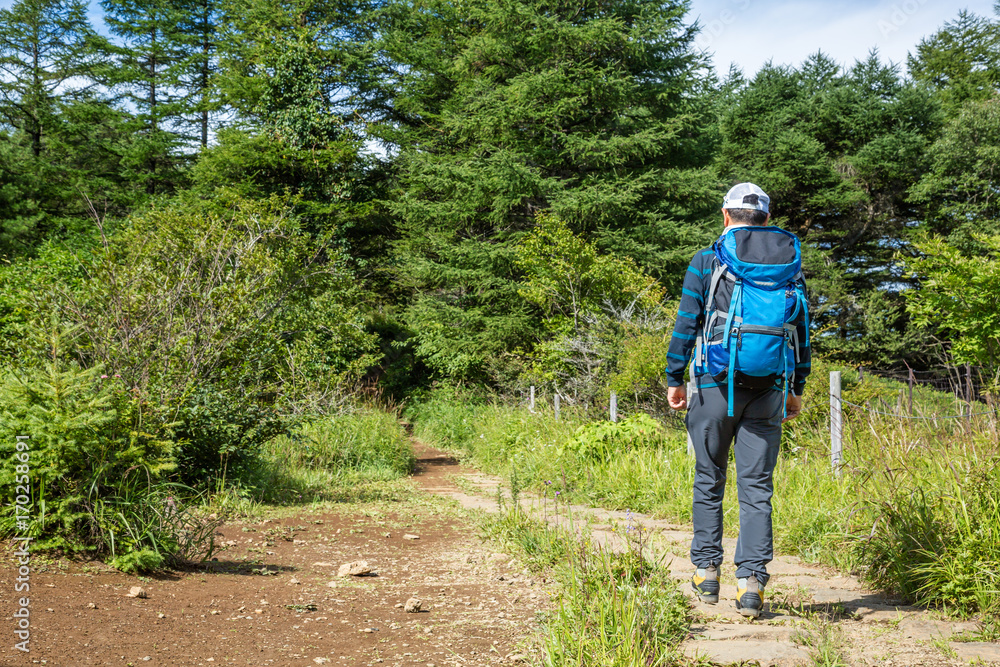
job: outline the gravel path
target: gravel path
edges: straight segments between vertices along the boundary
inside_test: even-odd
[[[630,521],[648,540],[643,552],[656,559],[662,558],[677,579],[679,588],[691,597],[697,619],[681,649],[687,656],[704,658],[711,664],[758,664],[762,667],[803,665],[900,666],[929,666],[1000,665],[1000,643],[954,641],[977,630],[976,624],[959,622],[865,589],[857,579],[824,567],[805,563],[795,556],[777,556],[768,569],[772,575],[762,616],[754,621],[743,618],[734,606],[735,583],[730,562],[728,573],[723,566],[721,599],[715,606],[695,600],[689,585],[692,568],[687,556],[691,535],[690,528],[643,515],[561,503],[522,493],[519,501],[526,511],[552,525],[590,531],[592,542],[616,550],[627,548],[623,529]],[[418,457],[435,468],[433,477],[424,476],[419,485],[426,491],[451,498],[465,508],[498,511],[496,500],[500,479],[463,468],[445,453],[417,442]],[[726,554],[733,554],[735,539],[724,540]],[[841,663],[823,657],[840,655]]]

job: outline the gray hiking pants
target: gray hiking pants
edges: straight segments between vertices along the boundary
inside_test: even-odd
[[[728,417],[727,387],[723,385],[703,387],[689,399],[686,425],[693,442],[696,460],[696,469],[693,492],[693,517],[694,535],[691,547],[691,560],[696,567],[718,566],[723,560],[723,502],[730,448],[735,439],[734,459],[736,465],[740,528],[734,559],[737,579],[755,575],[762,586],[767,583],[766,565],[773,559],[772,509],[773,473],[780,447],[783,406],[783,392],[776,390],[753,390],[734,388],[734,417]]]

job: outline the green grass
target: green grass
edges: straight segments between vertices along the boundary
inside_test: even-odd
[[[556,609],[544,618],[539,639],[543,665],[547,667],[662,667],[678,664],[677,646],[685,638],[690,622],[689,607],[666,568],[649,560],[640,541],[631,539],[631,548],[620,554],[595,547],[586,539],[566,530],[551,528],[527,516],[515,503],[511,509],[498,515],[486,515],[481,520],[481,529],[485,536],[498,542],[506,550],[518,553],[533,567],[552,571],[559,586]]]
[[[376,409],[361,409],[347,414],[324,417],[304,425],[294,434],[275,438],[263,446],[258,463],[229,487],[229,494],[271,504],[291,504],[328,501],[332,502],[390,500],[399,497],[403,490],[395,482],[407,476],[414,465],[414,454],[404,429],[394,414]]]
[[[845,414],[844,463],[838,478],[830,470],[826,369],[821,366],[807,393],[805,413],[785,429],[782,452],[775,474],[774,523],[776,550],[860,573],[868,583],[916,602],[964,615],[1000,612],[1000,503],[1000,455],[997,420],[989,414],[966,419],[906,420],[852,409]],[[594,429],[585,414],[565,411],[561,422],[544,409],[532,414],[519,405],[471,400],[439,391],[411,410],[417,436],[463,455],[483,470],[515,479],[520,487],[551,495],[558,490],[564,500],[617,509],[630,509],[679,522],[689,522],[693,468],[683,431],[674,427],[640,437],[628,436],[628,428],[608,424]],[[904,385],[881,379],[858,382],[854,373],[844,373],[844,398],[860,405],[879,403],[879,396],[895,397]],[[918,387],[914,392],[915,414],[955,414],[954,397]],[[738,526],[734,468],[730,468],[724,517],[726,533],[735,536]],[[613,447],[580,446],[581,438],[612,437]]]

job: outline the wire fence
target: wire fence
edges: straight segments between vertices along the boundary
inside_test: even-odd
[[[974,381],[971,365],[963,369],[949,368],[950,377],[944,378],[939,377],[923,382],[917,377],[918,372],[910,370],[905,374],[893,371],[867,371],[873,376],[907,383],[908,388],[907,407],[903,408],[905,389],[900,389],[896,397],[896,410],[880,409],[867,401],[864,405],[843,399],[841,389],[842,371],[830,372],[830,448],[831,464],[834,474],[839,476],[843,462],[843,444],[845,425],[850,428],[850,421],[845,419],[845,407],[852,411],[897,420],[902,423],[931,422],[938,428],[938,421],[954,420],[959,427],[971,433],[973,428],[983,426],[981,422],[973,422],[973,417],[993,416],[990,427],[996,435],[997,403],[995,397],[980,389],[985,386],[978,372],[978,381]],[[947,382],[944,392],[953,393],[958,404],[957,414],[929,414],[920,406],[914,406],[914,387],[918,385],[937,389],[934,383]],[[865,369],[858,369],[860,383],[864,381]],[[886,403],[882,398],[875,398],[878,402]],[[984,404],[990,407],[981,409]],[[924,371],[929,374],[935,371]]]
[[[995,414],[995,410],[986,410],[962,414],[948,415],[912,415],[902,414],[875,409],[868,405],[862,405],[841,399],[841,404],[863,410],[869,413],[901,419],[924,420],[951,419],[967,419],[968,417],[989,414]]]

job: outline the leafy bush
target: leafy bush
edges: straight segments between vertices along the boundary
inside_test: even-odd
[[[568,450],[575,453],[579,459],[606,462],[631,450],[658,445],[662,442],[664,434],[663,426],[644,413],[637,413],[617,422],[605,421],[588,423],[579,427],[574,437],[561,447],[556,449],[558,457]]]
[[[75,333],[62,350],[62,358],[77,360],[83,368],[103,366],[147,404],[146,417],[172,427],[178,446],[178,475],[187,483],[202,484],[252,460],[262,443],[289,428],[295,414],[328,410],[343,401],[344,389],[374,361],[374,336],[364,332],[363,318],[354,305],[354,287],[342,257],[329,244],[302,231],[286,199],[247,200],[219,191],[211,201],[179,198],[135,216],[126,228],[101,239],[96,246],[79,249],[46,247],[38,259],[2,272],[3,285],[10,288],[0,306],[0,329],[8,349],[27,365],[45,357],[46,343],[23,333],[42,328],[51,317],[71,323]]]
[[[183,480],[189,484],[207,483],[217,475],[239,474],[258,457],[262,445],[290,428],[290,420],[271,406],[262,403],[247,392],[234,388],[227,392],[207,383],[194,389],[173,413],[176,422],[177,454],[178,469]]]

